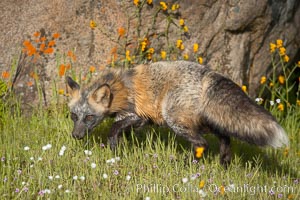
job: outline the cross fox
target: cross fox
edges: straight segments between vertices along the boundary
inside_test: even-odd
[[[140,127],[148,123],[167,126],[174,131],[176,135],[181,136],[191,142],[194,148],[207,148],[207,141],[203,138],[203,134],[210,132],[215,134],[220,139],[220,163],[226,166],[230,161],[231,156],[230,147],[230,136],[234,137],[252,144],[263,146],[269,145],[276,148],[288,145],[289,141],[286,133],[271,114],[252,100],[231,80],[203,65],[186,61],[163,61],[150,64],[143,64],[127,70],[107,69],[103,70],[96,81],[82,88],[72,78],[66,77],[71,97],[69,104],[71,115],[74,125],[72,136],[80,140],[107,117],[115,117],[115,121],[112,125],[108,138],[111,148],[116,148],[119,134],[124,131]]]

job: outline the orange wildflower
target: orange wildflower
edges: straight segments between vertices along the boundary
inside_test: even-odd
[[[10,77],[10,73],[7,71],[3,71],[2,74],[2,78],[6,79]]]
[[[120,27],[118,30],[119,37],[123,37],[125,35],[126,31],[123,27]]]
[[[72,57],[74,55],[72,51],[68,51],[67,54],[68,57]]]
[[[54,52],[54,49],[52,48],[48,48],[44,50],[45,55],[46,54],[50,54]]]
[[[61,36],[60,35],[59,33],[55,33],[51,36],[55,39],[57,39]]]
[[[23,44],[26,48],[27,47],[31,45],[30,41],[26,40],[23,42]]]
[[[90,66],[89,71],[92,73],[94,73],[96,69],[94,66]]]
[[[30,77],[31,77],[36,80],[39,78],[37,74],[38,73],[32,72],[30,72]]]
[[[66,66],[66,70],[72,69],[71,68],[71,64],[67,64]]]
[[[61,77],[65,75],[66,67],[64,64],[61,64],[59,68],[59,76]]]
[[[38,32],[36,32],[32,35],[35,37],[39,37],[40,36],[40,32],[36,31]]]
[[[41,43],[40,46],[40,51],[44,51],[45,47],[45,43]]]
[[[45,36],[40,39],[42,42],[46,41],[47,38]]]
[[[57,43],[53,40],[50,40],[52,41],[49,41],[48,46],[48,47],[52,47]]]
[[[32,81],[28,81],[30,82],[27,82],[27,86],[29,87],[33,86],[33,82]]]

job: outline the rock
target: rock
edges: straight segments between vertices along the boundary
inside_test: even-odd
[[[234,79],[239,84],[248,85],[250,96],[255,96],[259,83],[260,77],[269,73],[271,65],[271,58],[269,52],[269,43],[282,38],[291,61],[299,61],[300,32],[300,3],[295,0],[282,1],[278,0],[230,0],[226,1],[208,0],[180,0],[180,13],[189,28],[189,38],[185,38],[184,43],[185,47],[184,53],[192,54],[193,48],[193,43],[199,43],[199,50],[204,59],[204,63]],[[66,55],[70,49],[76,56],[76,60],[71,63],[74,71],[86,74],[91,66],[105,66],[111,57],[112,51],[117,45],[111,39],[116,40],[118,35],[118,28],[127,26],[127,18],[133,11],[133,2],[128,2],[116,0],[111,1],[97,0],[88,1],[84,0],[65,1],[61,0],[45,1],[33,0],[23,1],[19,0],[15,1],[4,0],[0,2],[0,71],[10,70],[12,63],[17,60],[22,48],[22,42],[35,32],[41,29],[53,33],[57,32],[61,34],[61,40],[57,41],[56,56],[50,57],[40,63],[41,65],[37,70],[42,76],[39,80],[44,89],[45,105],[53,93],[53,81],[58,84],[57,89],[64,88],[64,77],[58,77],[58,62],[65,64],[71,60]],[[20,72],[15,84],[16,92],[24,94],[25,101],[29,101],[33,104],[38,101],[36,86],[30,86],[31,89],[26,88],[28,82],[35,81],[28,75],[35,70],[28,63]],[[152,44],[158,54],[162,48],[167,49],[167,43],[160,39]],[[163,15],[159,15],[157,25],[158,32],[164,29],[167,22]],[[170,28],[169,42],[176,42],[178,34],[174,28]],[[142,19],[146,26],[150,24],[149,15],[151,7],[142,14]],[[97,23],[97,27],[93,30],[88,26],[92,19]],[[132,28],[139,22],[134,18]],[[136,35],[137,31],[132,31],[127,34]],[[169,7],[176,1],[169,1]],[[152,1],[158,6],[160,1]],[[34,87],[35,95],[31,94]]]

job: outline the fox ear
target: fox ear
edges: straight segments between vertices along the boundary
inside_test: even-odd
[[[100,86],[100,87],[96,89],[92,95],[93,100],[98,104],[100,104],[101,103],[104,107],[108,108],[110,106],[112,94],[111,95],[111,90],[108,84],[104,84]]]
[[[67,76],[66,80],[69,88],[70,89],[70,93],[73,98],[79,95],[79,93],[80,87],[78,83],[74,81],[71,77]]]

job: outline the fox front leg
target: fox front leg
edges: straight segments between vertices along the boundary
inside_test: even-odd
[[[121,120],[114,122],[112,126],[108,137],[110,146],[113,151],[116,147],[118,143],[118,138],[119,134],[123,131],[128,131],[132,128],[136,128],[144,126],[147,122],[147,120],[141,118],[136,115],[129,115]]]

